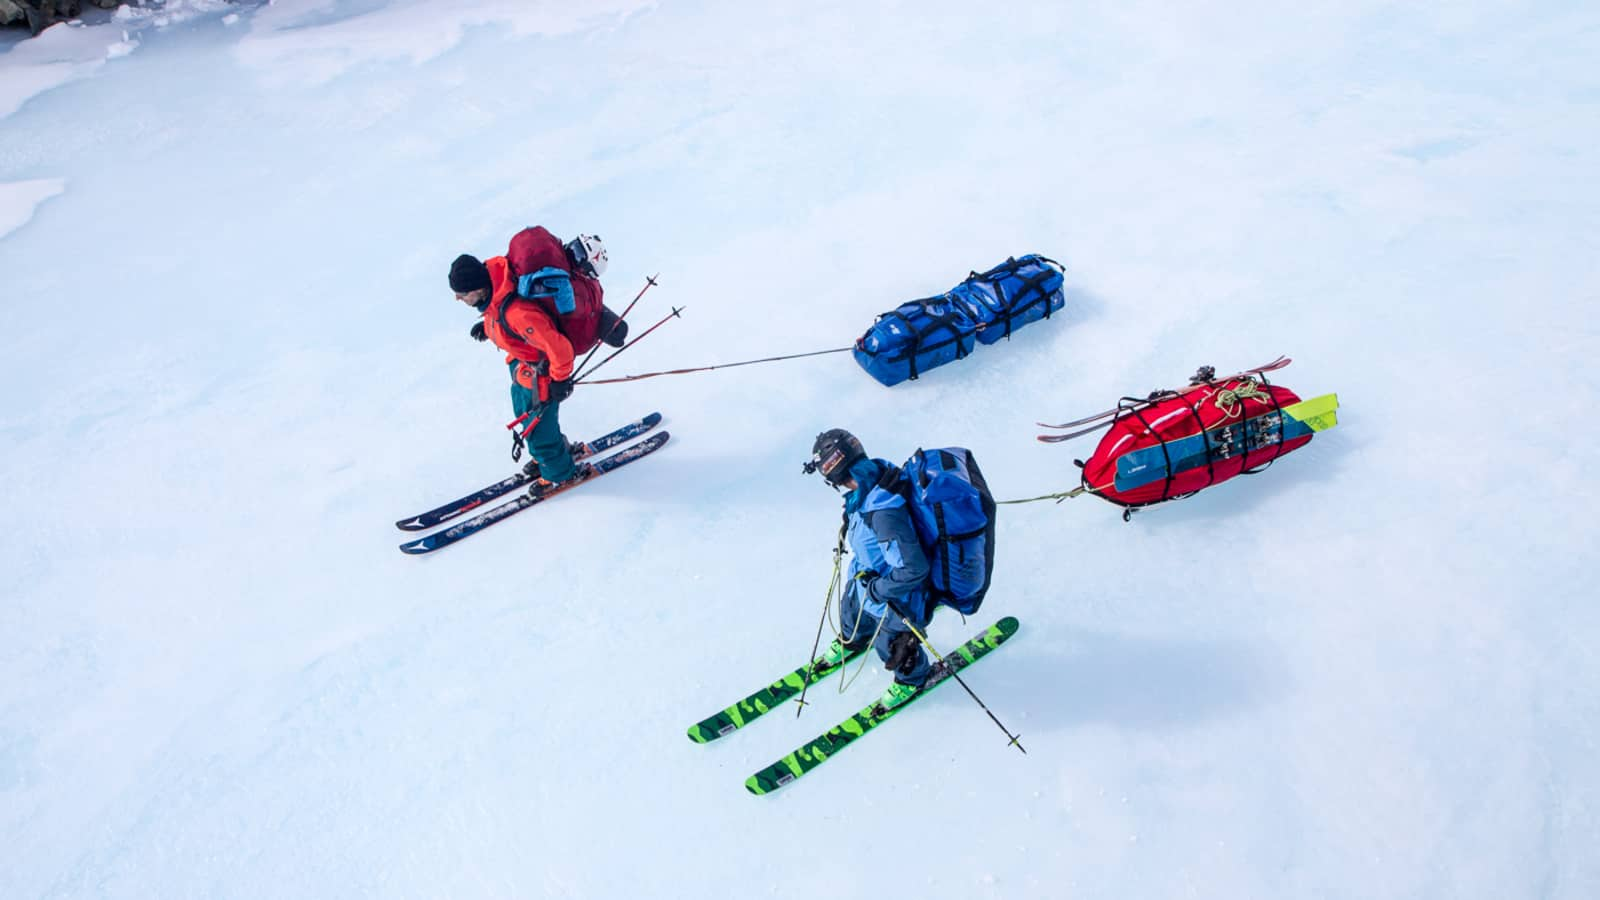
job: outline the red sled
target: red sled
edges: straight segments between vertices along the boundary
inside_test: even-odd
[[[1337,396],[1331,394],[1305,401],[1290,389],[1270,384],[1264,373],[1288,364],[1289,360],[1283,358],[1269,365],[1217,380],[1211,367],[1202,367],[1182,391],[1158,391],[1145,398],[1124,397],[1115,408],[1064,427],[1104,418],[1102,423],[1064,436],[1040,436],[1047,441],[1066,439],[1110,426],[1088,461],[1075,461],[1082,469],[1080,487],[1066,496],[1089,492],[1124,508],[1125,521],[1136,509],[1187,496],[1240,475],[1260,472],[1280,457],[1308,444],[1315,433],[1336,425]]]

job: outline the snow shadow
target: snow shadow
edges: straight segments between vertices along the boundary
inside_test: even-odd
[[[1067,640],[1028,641],[1025,628],[1007,662],[984,673],[983,696],[1012,697],[1017,706],[1026,706],[1029,727],[1071,728],[1094,724],[1147,731],[1163,731],[1192,728],[1241,714],[1274,701],[1285,692],[1286,668],[1273,650],[1239,639],[1175,640],[1132,637],[1106,632],[1073,632]]]
[[[1190,497],[1135,513],[1130,525],[1151,529],[1153,535],[1172,528],[1190,529],[1196,524],[1222,524],[1257,511],[1271,501],[1318,484],[1330,485],[1348,478],[1344,461],[1360,454],[1364,441],[1345,433],[1330,431],[1313,439],[1307,446],[1272,462],[1268,468],[1253,475],[1242,475]]]
[[[1107,308],[1107,304],[1098,294],[1079,285],[1073,284],[1069,278],[1064,288],[1065,308],[1055,315],[1065,315],[1067,324],[1074,324],[1088,321],[1103,315]]]

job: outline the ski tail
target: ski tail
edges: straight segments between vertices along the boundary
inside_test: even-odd
[[[1209,383],[1218,383],[1255,374],[1278,370],[1290,364],[1293,359],[1281,356],[1274,361],[1221,378],[1212,378],[1210,382],[1195,383],[1181,389],[1152,392],[1149,398],[1130,402],[1135,398],[1125,398],[1125,402],[1113,408],[1080,419],[1058,424],[1036,423],[1039,427],[1055,430],[1077,429],[1068,434],[1054,435],[1037,435],[1037,441],[1048,443],[1058,443],[1072,440],[1110,426],[1122,412],[1141,409],[1151,404],[1176,397]]]
[[[842,661],[829,665],[818,659],[803,665],[769,685],[688,728],[688,737],[697,743],[707,743],[730,734],[775,709],[804,690],[843,668],[863,652],[865,648],[849,653]]]

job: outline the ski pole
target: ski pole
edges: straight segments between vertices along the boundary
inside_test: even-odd
[[[580,383],[591,374],[642,340],[669,320],[673,318],[680,317],[682,308],[673,307],[672,311],[644,332],[594,365],[588,372],[584,373],[582,377],[574,379],[574,384]]]
[[[1009,744],[1015,746],[1026,755],[1026,750],[1020,743],[1020,734],[1012,734],[966,683],[959,675],[954,666],[950,665],[950,674],[978,704],[995,724],[1009,737]],[[901,620],[924,647],[942,663],[946,662],[945,658],[934,648],[920,629],[894,604],[889,604],[899,616]]]
[[[533,420],[523,432],[524,435],[537,425],[542,415],[542,400],[532,406],[520,416],[505,426],[509,430],[515,432],[516,428],[524,422],[537,411],[540,412],[540,417]],[[534,374],[534,382],[537,386],[537,377],[548,374],[549,367],[548,360],[542,360],[536,364],[530,366]]]
[[[533,414],[534,409],[530,409],[517,419],[509,423],[505,427],[509,430],[514,431]],[[536,427],[538,420],[537,418],[529,427]]]
[[[840,588],[840,578],[842,558],[844,553],[845,526],[841,526],[839,539],[833,551],[834,563],[830,584],[824,600],[823,608],[810,658],[814,663],[817,657],[817,650],[820,645],[820,638],[827,620],[829,608],[835,594]],[[805,698],[810,683],[809,679],[802,687],[800,695],[797,700],[797,719],[807,704]]]
[[[660,275],[659,274],[648,276],[646,284],[633,299],[618,318],[600,339],[602,341],[624,321],[629,313],[648,289],[657,284],[656,278]],[[575,371],[581,372],[598,350],[601,343],[597,342],[575,369]]]
[[[527,419],[531,411],[505,427],[512,432],[513,442],[511,454],[514,463],[520,461],[526,436],[537,426],[542,419],[542,415],[533,419],[520,433],[516,430],[515,426]]]
[[[511,455],[514,463],[520,461],[526,436],[536,427],[542,419],[543,411],[543,401],[533,405],[524,413],[505,427],[512,432],[513,440]],[[541,361],[535,368],[538,375],[542,375],[548,372],[548,361]],[[527,426],[518,433],[517,427],[527,421]],[[528,421],[536,411],[540,414]]]

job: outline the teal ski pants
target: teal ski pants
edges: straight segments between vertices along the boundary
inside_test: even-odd
[[[552,401],[541,404],[535,392],[518,384],[513,376],[511,387],[511,397],[515,416],[520,417],[532,411],[531,419],[538,416],[538,422],[531,431],[525,432],[525,444],[532,457],[538,464],[541,476],[553,482],[565,481],[575,475],[575,466],[568,444],[559,425],[559,403]]]

